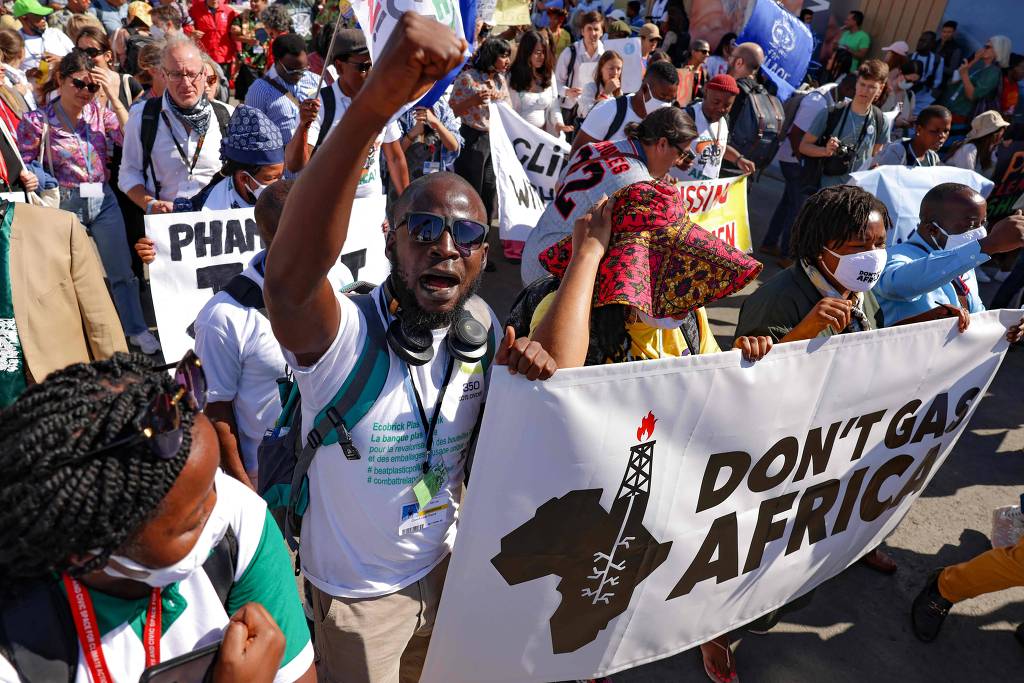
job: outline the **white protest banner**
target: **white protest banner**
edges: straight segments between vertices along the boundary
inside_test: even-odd
[[[26,193],[23,191],[15,191],[13,192],[8,192],[0,193],[0,198],[4,201],[15,203],[27,203]]]
[[[712,180],[679,182],[680,193],[692,220],[706,230],[735,248],[749,253],[752,248],[748,217],[746,175]]]
[[[511,258],[519,258],[528,233],[537,223],[545,207],[545,203],[531,183],[523,164],[519,160],[503,121],[510,116],[519,117],[504,104],[490,103],[490,133],[491,159],[496,180],[499,215],[499,235],[502,242],[505,255]],[[539,134],[547,135],[538,130]]]
[[[554,199],[554,192],[557,181],[569,156],[571,145],[562,138],[556,137],[524,120],[507,103],[497,103],[492,106],[492,112],[496,111],[501,120],[501,124],[507,137],[511,142],[514,153],[539,197],[545,205]],[[494,136],[493,129],[490,136]]]
[[[635,93],[640,89],[644,71],[641,50],[641,43],[639,38],[622,38],[602,41],[605,51],[616,51],[623,59],[623,66],[621,76],[621,88],[623,93]]]
[[[181,357],[195,343],[187,330],[211,296],[222,289],[234,276],[240,274],[257,252],[264,248],[251,209],[146,215],[146,235],[154,240],[158,257],[148,266],[156,319],[165,358],[174,359]],[[384,197],[355,199],[349,232],[340,263],[347,268],[332,271],[331,282],[339,287],[352,279],[360,279],[375,283],[381,282],[391,270],[384,252],[384,236],[380,226],[384,215]]]
[[[878,167],[872,170],[852,173],[850,184],[857,185],[875,196],[886,205],[895,227],[888,235],[889,246],[903,242],[918,228],[921,202],[925,194],[938,184],[951,182],[968,185],[986,197],[995,185],[992,181],[973,171],[948,166],[907,168],[903,166],[888,165]]]
[[[847,568],[895,528],[957,442],[1007,352],[1006,331],[1024,312],[1003,310],[974,315],[967,333],[959,334],[953,321],[939,321],[778,345],[753,366],[733,352],[562,370],[547,382],[531,382],[503,373],[494,373],[446,585],[435,624],[422,683],[502,683],[586,679],[607,675],[686,650],[782,606]]]

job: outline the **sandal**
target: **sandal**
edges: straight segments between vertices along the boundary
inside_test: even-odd
[[[700,645],[705,672],[712,681],[716,683],[738,683],[738,675],[735,663],[730,647],[730,641],[728,635],[723,635],[712,640]],[[705,656],[704,649],[707,646],[714,646],[724,651],[726,656],[727,671],[723,673],[717,670],[713,663]]]

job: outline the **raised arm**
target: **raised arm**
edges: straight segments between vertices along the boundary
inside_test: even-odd
[[[316,362],[331,345],[340,323],[338,303],[326,276],[339,257],[347,236],[350,216],[361,169],[373,141],[394,113],[407,102],[417,100],[441,77],[460,64],[466,44],[443,25],[409,11],[402,16],[369,77],[343,117],[296,182],[289,195],[276,236],[267,258],[266,281],[267,307],[276,337],[303,365]],[[379,230],[379,225],[367,225],[364,229]]]

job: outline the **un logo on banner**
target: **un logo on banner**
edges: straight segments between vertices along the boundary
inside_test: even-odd
[[[771,36],[772,46],[782,51],[790,51],[796,46],[796,36],[786,20],[781,18],[774,21],[771,31]]]

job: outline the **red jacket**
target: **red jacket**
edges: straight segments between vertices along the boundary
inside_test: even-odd
[[[222,64],[232,62],[237,52],[236,42],[230,37],[230,27],[237,13],[223,0],[219,0],[217,8],[212,11],[207,7],[205,0],[194,0],[189,12],[194,22],[194,29],[204,34],[199,43],[215,62]]]

